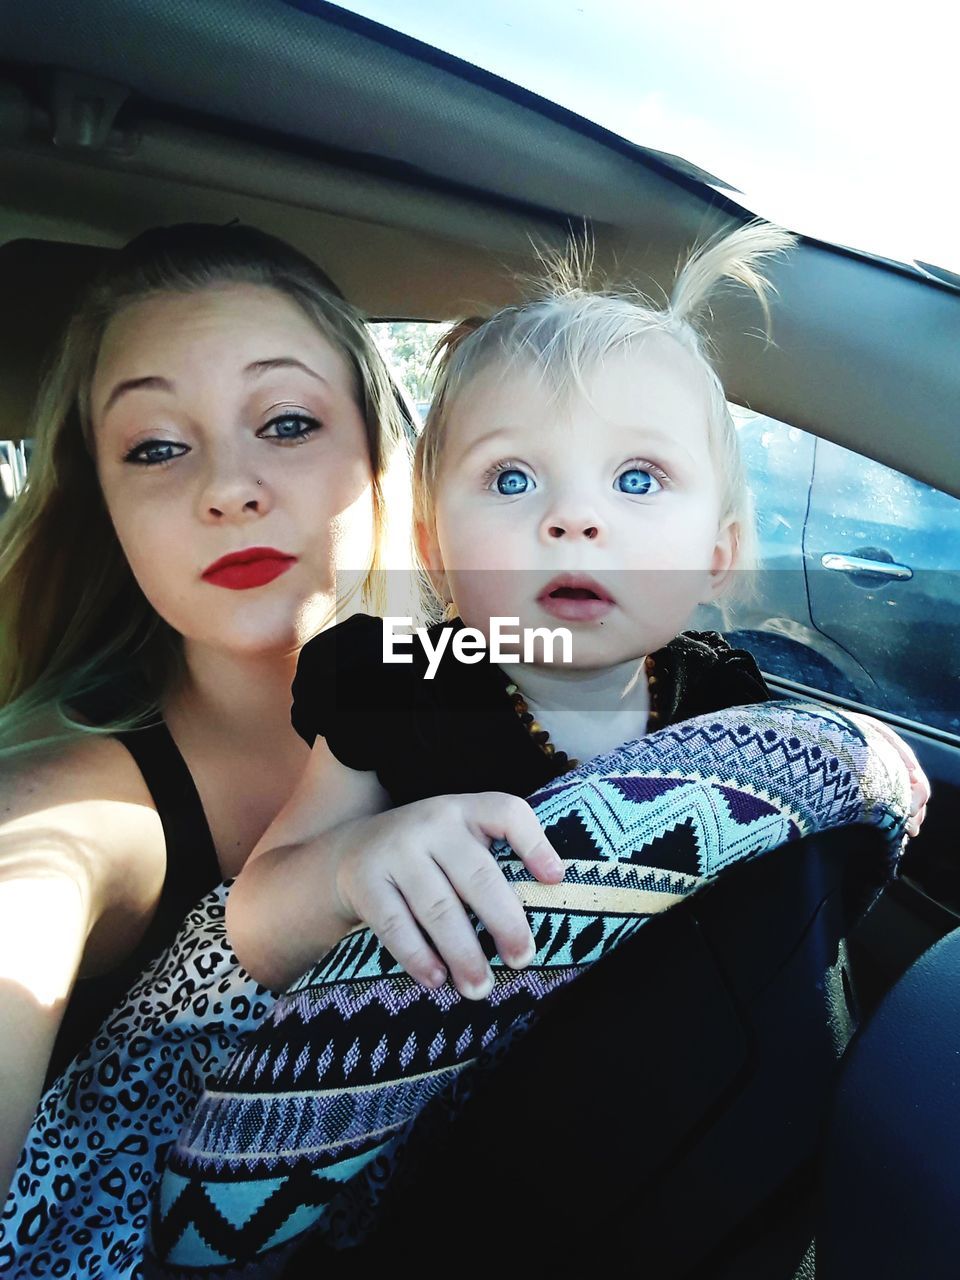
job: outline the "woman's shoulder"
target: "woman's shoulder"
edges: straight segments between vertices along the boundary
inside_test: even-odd
[[[92,732],[46,746],[24,747],[0,759],[0,818],[3,823],[23,818],[39,808],[49,817],[53,806],[69,806],[80,802],[103,803],[125,802],[153,805],[142,777],[130,755],[118,740],[108,734]]]
[[[73,742],[23,752],[0,762],[0,880],[35,876],[73,879],[89,904],[91,922],[111,916],[114,936],[100,943],[91,936],[97,965],[126,950],[126,932],[136,933],[158,898],[165,870],[166,852],[162,827],[149,791],[133,759],[118,741],[103,734],[91,734]]]

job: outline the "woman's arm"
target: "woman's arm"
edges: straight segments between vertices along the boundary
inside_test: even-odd
[[[512,966],[526,965],[534,954],[533,939],[523,908],[491,855],[490,842],[505,838],[537,879],[549,883],[561,880],[564,868],[526,800],[496,792],[430,798],[387,810],[388,798],[374,774],[348,769],[335,759],[322,739],[318,739],[301,782],[242,870],[227,900],[227,930],[240,963],[258,982],[279,991],[302,974],[349,931],[367,923],[406,971],[426,986],[437,987],[449,976],[464,996],[482,999],[494,979],[466,910],[468,906],[492,934],[498,953]]]
[[[38,1100],[53,1043],[77,973],[110,969],[135,945],[156,906],[165,870],[165,847],[159,819],[138,770],[123,747],[111,740],[95,739],[69,749],[26,756],[0,774],[0,1198],[6,1192]]]

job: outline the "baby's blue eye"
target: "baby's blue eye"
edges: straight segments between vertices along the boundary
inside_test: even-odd
[[[532,480],[526,473],[512,467],[501,472],[497,475],[496,484],[498,492],[507,496],[514,496],[526,492],[532,484]]]
[[[648,471],[641,468],[631,468],[619,475],[616,482],[618,489],[627,494],[634,496],[644,496],[659,491],[662,487],[659,481]]]

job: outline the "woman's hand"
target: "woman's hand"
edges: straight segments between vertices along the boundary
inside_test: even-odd
[[[888,725],[872,717],[850,712],[843,712],[854,722],[867,726],[884,738],[887,743],[896,751],[907,770],[911,788],[911,807],[905,833],[912,838],[918,834],[926,814],[926,809],[931,793],[930,783],[922,769],[912,748]]]
[[[339,859],[333,882],[344,921],[366,923],[413,979],[434,989],[449,978],[467,999],[483,999],[492,989],[493,975],[465,909],[469,907],[489,931],[504,962],[517,969],[531,962],[535,945],[523,907],[488,848],[493,839],[505,839],[535,878],[547,884],[562,881],[564,868],[527,801],[496,792],[429,798],[356,822]]]

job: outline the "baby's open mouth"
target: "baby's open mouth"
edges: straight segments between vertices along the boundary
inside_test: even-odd
[[[577,612],[560,612],[556,616],[568,616],[572,618],[591,617],[598,611],[605,613],[616,604],[613,596],[600,582],[585,574],[562,574],[549,581],[538,595],[538,602],[550,612],[573,610]]]
[[[569,599],[599,599],[603,598],[595,591],[589,588],[583,587],[558,587],[548,593],[551,598],[558,599],[566,598]]]
[[[586,600],[594,599],[614,603],[613,597],[600,582],[585,574],[563,574],[557,576],[548,582],[541,592],[539,598]]]

